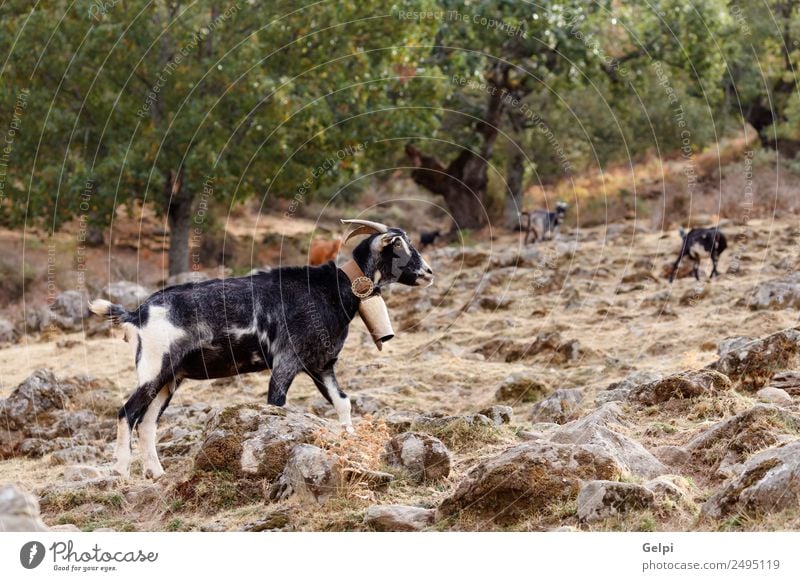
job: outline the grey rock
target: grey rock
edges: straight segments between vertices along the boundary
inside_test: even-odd
[[[543,397],[548,391],[548,386],[539,378],[540,374],[529,372],[517,372],[508,376],[500,385],[496,393],[496,400],[503,402],[508,402],[514,404],[537,401]]]
[[[781,406],[791,405],[794,402],[792,398],[785,390],[774,387],[766,387],[759,390],[756,395],[760,401]]]
[[[774,445],[781,441],[781,434],[796,433],[800,430],[800,418],[776,406],[767,404],[756,404],[752,408],[718,423],[692,439],[685,447],[687,451],[702,460],[702,465],[715,469],[719,475],[725,477],[737,474],[741,463],[752,453]]]
[[[419,432],[406,432],[392,438],[385,446],[385,456],[387,463],[391,466],[403,467],[415,481],[420,482],[433,481],[445,478],[449,475],[452,461],[450,452],[440,440],[428,434]]]
[[[57,315],[79,326],[82,320],[86,319],[90,313],[88,309],[88,295],[82,292],[72,290],[63,292],[58,295],[50,306],[50,310]]]
[[[636,387],[654,382],[664,378],[661,373],[648,370],[638,370],[631,373],[621,380],[611,384],[603,391],[596,396],[596,404],[601,405],[613,401],[623,401],[627,400],[632,390]]]
[[[439,509],[442,515],[449,516],[464,512],[492,519],[499,524],[507,524],[531,513],[541,513],[554,503],[567,501],[577,497],[581,481],[618,478],[625,469],[603,450],[591,445],[571,445],[548,442],[527,442],[510,448],[495,456],[483,460],[464,477],[454,493],[443,502]]]
[[[701,395],[714,393],[730,389],[732,384],[728,377],[719,372],[708,369],[682,372],[668,376],[656,381],[634,387],[629,394],[629,400],[646,405],[654,405],[674,399],[683,399],[697,397]]]
[[[270,490],[269,496],[274,499],[284,499],[294,494],[302,501],[323,504],[341,493],[344,481],[341,461],[339,457],[313,445],[305,444],[297,444],[292,450],[282,474],[279,479]]]
[[[94,445],[85,444],[71,447],[53,452],[50,458],[50,464],[55,465],[82,464],[102,459],[104,455],[102,450]]]
[[[134,309],[146,299],[151,293],[149,290],[138,284],[130,281],[118,281],[108,285],[104,290],[104,294],[107,299],[114,303],[119,304],[130,310]]]
[[[702,513],[712,518],[723,518],[732,513],[742,513],[750,515],[763,515],[797,507],[800,502],[800,439],[787,444],[762,451],[747,460],[740,475],[733,479],[710,498],[702,507]]]
[[[550,441],[563,444],[573,444],[588,445],[601,450],[629,473],[649,478],[655,477],[666,472],[667,468],[639,443],[632,439],[611,429],[612,425],[622,425],[621,419],[621,411],[618,404],[609,403],[580,419],[563,425],[551,435]]]
[[[758,284],[749,302],[749,308],[753,310],[774,309],[772,310],[792,308],[795,309],[800,308],[800,273],[794,272],[779,279],[765,281]]]
[[[41,414],[55,410],[64,408],[70,395],[74,392],[75,387],[60,381],[50,369],[38,369],[15,388],[8,398],[0,400],[0,415],[3,419],[3,428],[10,430],[20,430],[35,423],[36,418]]]
[[[66,466],[63,472],[63,479],[66,481],[83,481],[97,479],[108,475],[109,471],[101,469],[97,467],[85,465]]]
[[[584,399],[583,389],[558,389],[544,399],[538,402],[532,407],[531,418],[531,422],[551,422],[559,424],[563,424],[573,418],[577,411],[579,405]]]
[[[12,343],[16,341],[18,336],[14,326],[8,319],[0,317],[0,344],[5,343]]]
[[[725,374],[741,389],[753,392],[769,384],[772,378],[777,372],[789,369],[795,369],[800,363],[800,332],[796,329],[786,329],[759,339],[753,340],[738,348],[732,349],[706,368]]]
[[[402,505],[373,505],[368,508],[364,517],[364,524],[378,531],[420,531],[432,525],[435,521],[436,510]]]
[[[512,407],[503,405],[495,405],[480,411],[479,414],[488,417],[497,425],[509,424],[513,422],[514,414]]]
[[[49,532],[82,532],[80,528],[73,524],[60,524],[62,525],[57,525],[49,527]]]
[[[630,483],[602,480],[595,480],[584,483],[581,487],[577,499],[577,513],[580,520],[586,522],[594,522],[625,513],[632,510],[643,509],[651,506],[655,498],[654,493],[643,486]]]
[[[0,485],[0,532],[42,532],[48,530],[40,518],[39,504],[36,498],[14,485]]]
[[[204,431],[203,442],[195,457],[195,468],[201,470],[219,470],[229,472],[243,478],[276,479],[283,471],[292,449],[296,444],[313,442],[316,434],[324,428],[335,432],[339,427],[310,414],[267,405],[239,404],[219,410],[212,415]]]

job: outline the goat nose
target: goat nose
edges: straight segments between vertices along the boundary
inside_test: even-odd
[[[433,272],[431,268],[427,266],[425,268],[425,272],[429,274],[433,274]]]

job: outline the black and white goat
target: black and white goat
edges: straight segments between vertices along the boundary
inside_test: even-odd
[[[127,477],[131,461],[131,432],[138,429],[145,477],[158,478],[164,473],[156,451],[156,424],[183,379],[211,379],[271,369],[267,403],[283,407],[290,386],[298,373],[305,372],[336,410],[340,421],[348,432],[353,432],[348,396],[340,389],[334,373],[334,367],[348,333],[348,327],[360,307],[355,282],[332,262],[316,267],[283,267],[238,278],[218,279],[169,287],[152,294],[133,312],[104,300],[94,300],[90,306],[92,312],[122,326],[135,354],[138,387],[118,413],[115,471]],[[403,230],[364,220],[345,220],[360,227],[348,235],[369,234],[354,250],[352,256],[371,291],[395,282],[411,286],[429,286],[433,281],[433,273]]]
[[[532,212],[522,212],[521,216],[527,216],[527,223],[523,225],[526,233],[525,240],[527,246],[532,232],[534,242],[552,238],[558,235],[560,227],[564,220],[568,206],[565,202],[557,202],[555,212],[551,212],[544,210],[536,210]]]
[[[718,227],[693,229],[687,233],[681,226],[679,230],[682,241],[681,249],[678,257],[672,268],[669,278],[669,283],[673,282],[680,263],[684,256],[688,256],[693,262],[693,274],[699,282],[699,266],[702,256],[710,256],[713,266],[710,278],[718,275],[717,266],[720,255],[727,247],[726,238]]]

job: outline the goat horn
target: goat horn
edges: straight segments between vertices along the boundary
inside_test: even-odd
[[[345,243],[354,236],[363,234],[382,233],[386,233],[389,229],[386,225],[372,221],[356,219],[349,219],[347,220],[343,219],[340,221],[344,224],[355,224],[360,226],[348,234],[344,241]]]

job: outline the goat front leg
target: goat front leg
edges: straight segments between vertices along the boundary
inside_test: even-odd
[[[672,284],[679,267],[680,263],[684,256],[684,252],[681,252],[678,257],[672,268],[669,278],[669,283]]]
[[[347,433],[353,434],[355,431],[352,425],[351,412],[351,403],[348,397],[340,388],[332,368],[323,372],[320,377],[311,376],[315,384],[324,397],[333,405],[339,420]]]
[[[719,275],[717,268],[718,260],[719,256],[713,255],[712,256],[712,262],[713,266],[710,278],[712,278]]]
[[[285,405],[288,390],[299,370],[294,366],[288,364],[274,366],[270,380],[268,391],[268,404],[280,407]]]

